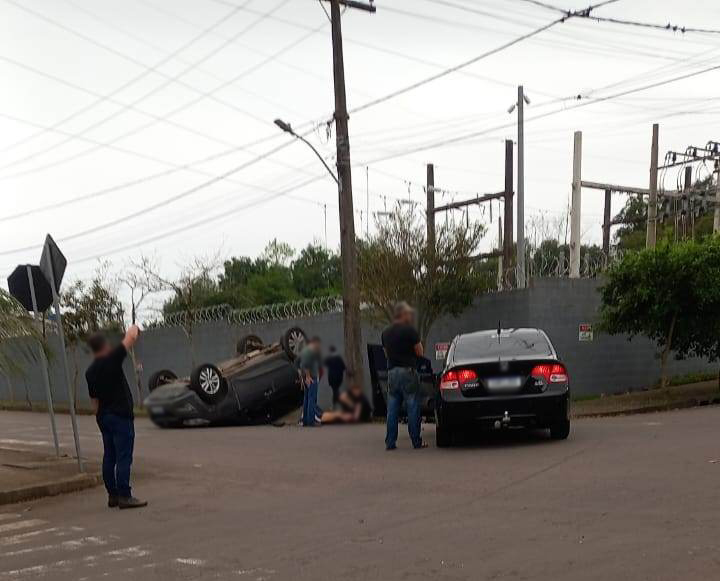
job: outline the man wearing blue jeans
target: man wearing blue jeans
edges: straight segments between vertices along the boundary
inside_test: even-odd
[[[417,369],[418,358],[423,356],[423,347],[418,333],[414,326],[414,310],[405,302],[400,302],[395,306],[393,323],[382,332],[382,342],[386,355],[388,366],[388,392],[386,450],[396,450],[399,416],[404,401],[408,417],[408,430],[413,448],[418,449],[427,447],[421,436],[420,384]]]
[[[132,496],[130,484],[130,472],[132,463],[134,444],[134,427],[133,398],[122,366],[129,350],[137,341],[139,334],[139,328],[133,324],[128,330],[120,345],[115,348],[111,347],[106,337],[100,333],[93,334],[88,340],[88,345],[93,354],[94,360],[87,370],[86,375],[90,398],[95,408],[97,423],[101,432],[104,449],[102,473],[108,496],[108,506],[112,508],[117,507],[123,509],[144,507],[147,503]]]
[[[299,358],[299,367],[302,377],[304,393],[303,402],[303,426],[308,427],[319,426],[321,422],[321,417],[322,413],[317,405],[318,388],[320,379],[320,373],[322,365],[321,342],[319,337],[313,337],[302,351]]]

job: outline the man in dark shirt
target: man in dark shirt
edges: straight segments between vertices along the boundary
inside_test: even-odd
[[[382,332],[382,341],[388,364],[388,392],[386,450],[395,450],[398,433],[398,424],[400,412],[403,402],[405,402],[408,416],[408,430],[413,447],[417,449],[427,447],[421,437],[420,385],[417,370],[418,358],[423,356],[423,347],[418,333],[414,326],[414,310],[405,302],[399,302],[394,309],[394,322]]]
[[[108,496],[108,507],[139,508],[148,504],[132,496],[130,484],[130,471],[132,462],[134,442],[134,427],[133,398],[122,366],[129,350],[137,341],[140,329],[134,325],[129,328],[120,345],[113,349],[104,335],[100,333],[93,334],[88,340],[88,345],[93,354],[94,360],[86,372],[89,395],[96,411],[96,419],[102,435],[104,450],[102,473]]]
[[[328,381],[333,393],[333,409],[337,406],[340,393],[340,388],[343,382],[346,366],[344,361],[341,355],[337,353],[334,344],[329,347],[330,354],[325,361],[325,365],[328,371]]]

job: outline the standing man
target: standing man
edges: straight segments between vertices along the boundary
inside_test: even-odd
[[[340,393],[340,388],[343,382],[346,366],[342,356],[337,353],[334,345],[329,346],[329,355],[325,361],[325,365],[328,371],[328,382],[332,390],[333,396],[333,409],[337,407]]]
[[[423,347],[418,333],[414,326],[414,310],[405,302],[398,302],[394,308],[394,322],[382,332],[382,344],[386,354],[388,366],[388,393],[386,450],[394,450],[396,446],[399,416],[403,400],[406,404],[408,419],[408,430],[413,448],[418,449],[428,447],[421,437],[420,385],[417,370],[418,358],[423,356]]]
[[[95,333],[88,340],[88,345],[93,354],[94,360],[85,373],[90,397],[96,412],[96,419],[102,435],[104,450],[102,473],[108,496],[108,506],[124,509],[144,507],[148,503],[131,496],[130,473],[133,455],[134,441],[134,427],[133,398],[122,366],[130,348],[136,343],[140,332],[139,327],[133,325],[127,331],[120,345],[112,349],[105,334]]]
[[[313,427],[321,425],[321,417],[322,413],[317,406],[317,399],[320,376],[322,365],[321,342],[319,337],[316,336],[311,338],[308,343],[302,351],[299,358],[299,367],[302,378],[304,391],[303,404],[303,427]]]

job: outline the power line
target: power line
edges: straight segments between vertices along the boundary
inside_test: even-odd
[[[93,45],[103,49],[123,59],[143,68],[143,72],[127,81],[104,97],[78,110],[56,123],[53,127],[60,126],[97,106],[107,99],[117,94],[152,73],[157,73],[168,79],[173,77],[163,74],[157,69],[196,42],[215,28],[226,22],[252,0],[247,0],[242,6],[238,6],[187,42],[152,66],[148,66],[144,63],[92,38],[45,15],[20,4],[14,0],[2,0],[21,10]],[[5,151],[12,149],[29,141],[44,133],[40,132],[8,146]]]
[[[549,117],[560,113],[603,102],[654,88],[697,76],[720,69],[720,64],[704,69],[665,80],[627,90],[604,97],[600,97],[578,103],[572,106],[537,115],[526,119],[526,123]],[[453,137],[443,140],[423,145],[407,150],[370,160],[364,160],[361,165],[366,165],[411,154],[457,143],[485,135],[500,130],[515,126],[514,122],[504,124]]]
[[[290,50],[314,34],[325,26],[324,24],[318,28],[287,45],[271,56],[267,57],[264,61],[246,69],[231,79],[208,91],[200,91],[198,97],[181,105],[159,117],[152,116],[155,120],[125,132],[107,142],[92,147],[67,157],[36,167],[6,175],[0,177],[0,181],[16,178],[25,175],[34,173],[58,166],[85,156],[103,147],[109,147],[116,143],[153,126],[158,122],[163,122],[175,115],[191,107],[205,98],[217,99],[212,94],[233,84],[241,78],[250,74],[265,65],[278,55]],[[261,141],[274,140],[275,134],[268,138]],[[306,127],[313,123],[306,123],[301,127]],[[111,116],[102,121],[110,120]]]
[[[197,61],[188,66],[178,74],[173,76],[166,75],[156,70],[160,66],[172,59],[174,55],[189,47],[213,29],[225,22],[242,8],[237,7],[177,50],[165,57],[157,64],[149,68],[106,96],[83,108],[57,123],[52,127],[58,127],[81,114],[90,110],[99,104],[153,72],[160,74],[166,78],[163,83],[118,110],[85,128],[79,134],[84,134],[108,122],[173,83],[202,63],[208,60],[232,43],[235,38],[244,34],[262,21],[262,17],[245,27],[230,39],[228,39]],[[71,141],[72,137],[39,151],[33,153],[0,167],[2,169],[16,165],[53,150]],[[270,13],[278,9],[290,0],[283,0]],[[11,3],[15,4],[14,0],[4,0]],[[134,62],[135,59],[125,56]],[[247,0],[246,4],[252,1]],[[201,95],[205,94],[200,90]],[[31,135],[28,139],[34,138]]]
[[[600,22],[639,27],[651,29],[685,33],[691,32],[696,33],[720,34],[720,30],[716,29],[699,28],[676,25],[671,23],[661,24],[625,19],[598,16],[588,13],[587,14],[579,13],[577,16]],[[560,7],[538,0],[519,0],[521,1],[542,7],[557,12],[568,14],[568,11]],[[440,3],[441,0],[434,0]]]
[[[63,242],[76,239],[120,224],[137,217],[160,208],[166,207],[170,204],[185,198],[221,181],[254,164],[282,150],[295,143],[294,139],[265,152],[246,162],[208,180],[152,205],[102,224],[93,227],[58,239],[58,241]],[[33,245],[0,252],[0,256],[8,255],[37,249],[42,246]]]

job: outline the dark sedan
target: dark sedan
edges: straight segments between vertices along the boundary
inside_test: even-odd
[[[570,390],[568,373],[546,333],[540,329],[518,328],[477,332],[456,336],[449,349],[436,400],[436,440],[439,447],[451,446],[455,434],[462,430],[483,428],[498,429],[519,426],[528,428],[549,429],[552,439],[566,439],[571,431],[568,413]]]
[[[161,370],[154,373],[149,380],[150,393],[144,403],[151,420],[161,428],[200,425],[254,424],[270,422],[301,406],[303,396],[295,361],[306,341],[306,334],[299,327],[286,330],[279,342],[267,345],[254,335],[246,336],[238,342],[236,357],[218,364],[205,363],[197,366],[188,378],[178,378],[171,370]]]

